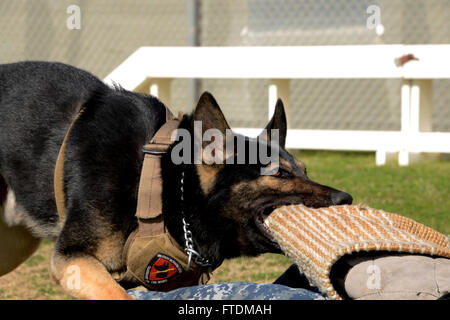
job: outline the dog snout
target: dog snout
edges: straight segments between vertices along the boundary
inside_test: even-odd
[[[331,198],[333,205],[343,205],[348,204],[348,205],[352,204],[353,199],[351,195],[345,192],[339,191],[335,192],[331,195]]]

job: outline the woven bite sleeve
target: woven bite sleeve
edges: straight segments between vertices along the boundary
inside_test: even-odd
[[[286,255],[294,261],[309,280],[311,284],[332,299],[341,299],[332,284],[330,277],[331,267],[344,255],[355,253],[362,251],[369,252],[401,252],[446,258],[450,258],[449,240],[446,236],[426,226],[415,221],[399,215],[363,206],[347,205],[316,209],[309,208],[302,205],[292,205],[278,208],[267,217],[265,222],[270,229],[274,237]]]

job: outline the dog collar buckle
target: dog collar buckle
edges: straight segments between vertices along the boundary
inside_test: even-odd
[[[144,145],[142,149],[143,153],[153,155],[161,155],[166,153],[170,146],[170,144],[162,143],[151,143]]]
[[[158,150],[151,150],[143,148],[142,150],[144,154],[156,155],[160,155],[168,153],[166,152],[168,151]]]

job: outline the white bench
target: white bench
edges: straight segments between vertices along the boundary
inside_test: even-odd
[[[122,63],[103,80],[109,84],[118,83],[126,89],[156,95],[169,106],[171,98],[170,87],[171,80],[177,78],[270,79],[268,90],[268,118],[272,114],[276,99],[280,96],[288,109],[290,104],[289,79],[358,79],[395,78],[403,80],[401,91],[401,131],[310,130],[289,129],[286,146],[290,148],[309,149],[375,151],[377,165],[386,163],[386,152],[399,152],[399,165],[408,165],[410,153],[430,152],[450,153],[450,133],[431,132],[432,107],[431,98],[432,79],[450,79],[450,45],[360,45],[358,46],[312,46],[290,47],[141,47]],[[393,60],[406,54],[412,54],[419,59],[410,61],[398,68]],[[236,131],[254,137],[260,132],[261,128],[237,128]]]

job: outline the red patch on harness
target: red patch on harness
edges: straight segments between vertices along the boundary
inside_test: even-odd
[[[165,283],[171,279],[176,277],[183,272],[183,269],[179,263],[173,258],[167,255],[161,253],[157,253],[151,260],[148,265],[146,269],[144,278],[147,283],[156,284],[160,284]]]

